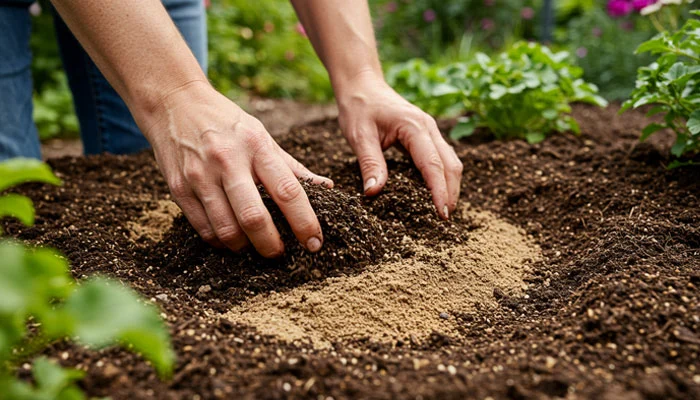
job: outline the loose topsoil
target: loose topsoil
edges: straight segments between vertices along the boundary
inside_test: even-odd
[[[35,228],[23,228],[13,221],[5,224],[10,235],[61,249],[71,261],[77,279],[96,273],[118,277],[159,305],[170,326],[179,360],[174,379],[162,383],[139,357],[120,350],[90,351],[59,342],[47,352],[61,363],[89,371],[81,384],[91,395],[124,398],[444,398],[526,398],[681,399],[700,398],[700,299],[700,168],[666,170],[670,134],[640,144],[636,139],[647,121],[641,113],[616,114],[617,108],[598,109],[579,105],[574,113],[582,128],[582,136],[559,135],[533,146],[521,141],[493,142],[484,134],[454,145],[465,166],[460,210],[449,223],[437,220],[418,172],[399,152],[388,151],[390,181],[384,193],[371,200],[358,195],[361,185],[358,167],[333,120],[297,128],[279,140],[282,146],[311,169],[334,179],[336,188],[306,187],[324,229],[325,249],[312,256],[295,245],[286,223],[272,204],[270,208],[287,243],[287,255],[273,262],[248,253],[237,255],[207,247],[196,236],[172,202],[150,154],[57,159],[50,162],[65,183],[60,189],[30,184],[19,189],[34,198],[38,216]]]

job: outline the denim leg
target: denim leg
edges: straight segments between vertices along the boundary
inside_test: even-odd
[[[76,111],[80,125],[85,154],[97,154],[105,152],[116,154],[126,154],[136,152],[151,147],[136,124],[128,108],[124,102],[104,77],[59,16],[54,11],[56,31],[62,58],[72,92]],[[202,67],[206,72],[207,43],[206,34],[206,19],[202,0],[164,0],[163,2],[172,18]]]
[[[22,157],[41,158],[40,146],[37,130],[33,120],[31,61],[32,57],[29,45],[31,22],[27,6],[9,6],[0,1],[0,53],[2,60],[0,64],[0,160],[16,157]]]

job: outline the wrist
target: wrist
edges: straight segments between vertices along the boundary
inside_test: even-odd
[[[141,127],[144,134],[149,141],[153,144],[152,132],[152,127],[165,119],[175,111],[183,106],[204,102],[214,93],[218,93],[206,79],[194,79],[163,90],[159,93],[145,98],[140,101],[133,112],[137,124]]]
[[[388,85],[386,84],[382,70],[375,68],[366,68],[352,74],[342,75],[331,80],[337,102],[341,104],[348,101],[365,87],[376,88]]]

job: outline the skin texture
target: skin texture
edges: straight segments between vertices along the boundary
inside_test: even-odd
[[[128,105],[136,121],[153,147],[158,164],[168,183],[174,199],[202,238],[212,245],[238,251],[251,244],[264,257],[276,257],[284,253],[284,246],[255,186],[261,183],[283,212],[300,242],[311,252],[319,251],[324,240],[321,229],[298,178],[309,179],[318,184],[333,186],[330,180],[312,173],[280,148],[259,121],[216,91],[209,83],[159,0],[52,0],[55,7],[105,76]],[[387,180],[387,170],[382,151],[395,144],[402,145],[410,154],[426,180],[439,214],[446,219],[457,203],[462,166],[451,147],[443,140],[433,119],[395,93],[384,81],[378,57],[367,4],[363,1],[325,0],[294,0],[293,4],[317,52],[328,69],[339,105],[341,126],[360,163],[367,195],[378,195]]]

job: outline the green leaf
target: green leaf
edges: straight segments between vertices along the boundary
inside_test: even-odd
[[[696,135],[700,134],[700,109],[698,109],[693,112],[690,116],[687,122],[687,127],[691,134]]]
[[[653,106],[646,114],[646,117],[650,117],[665,111],[667,106],[663,105],[655,105],[657,106]]]
[[[7,217],[12,217],[16,218],[25,225],[30,227],[34,222],[34,209],[32,201],[28,197],[16,194],[8,194],[0,197],[0,218]],[[0,233],[2,232],[2,228],[0,226]]]
[[[686,145],[686,140],[679,137],[672,147],[671,152],[674,156],[678,157],[682,156],[685,151],[687,144]]]
[[[547,136],[543,133],[539,132],[530,132],[525,135],[525,137],[528,143],[533,144],[539,143],[543,141],[546,137]]]
[[[450,132],[449,136],[453,139],[458,140],[465,137],[471,136],[474,132],[477,126],[478,121],[476,118],[472,117],[463,120],[457,123]]]
[[[664,52],[668,50],[668,47],[666,46],[664,37],[658,36],[651,39],[639,45],[635,51],[635,54],[638,54],[646,52],[658,53],[659,52]]]
[[[37,386],[37,391],[43,398],[65,400],[84,399],[85,397],[80,390],[76,390],[75,382],[81,379],[85,375],[82,371],[71,369],[64,369],[44,357],[38,357],[33,364],[33,371]]]
[[[642,130],[642,134],[639,140],[643,141],[645,140],[654,133],[660,130],[665,128],[665,125],[663,125],[656,123],[652,123],[648,125]]]
[[[64,308],[72,320],[77,340],[89,346],[102,347],[119,343],[132,346],[134,350],[140,353],[152,363],[161,376],[169,376],[172,372],[175,357],[171,347],[169,334],[166,326],[160,318],[157,310],[154,306],[141,303],[137,294],[119,283],[100,278],[89,281],[82,285],[66,300]]]
[[[490,88],[489,98],[493,100],[497,100],[501,98],[508,93],[508,89],[504,86],[499,84],[491,84],[489,90]]]
[[[43,182],[58,185],[62,182],[54,175],[49,166],[39,160],[26,158],[16,158],[0,162],[0,193],[10,187],[27,182]]]

